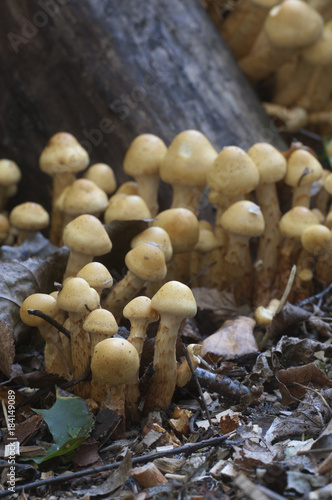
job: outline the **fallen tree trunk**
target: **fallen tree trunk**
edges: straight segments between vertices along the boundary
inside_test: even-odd
[[[49,137],[60,130],[72,132],[89,152],[92,162],[102,161],[111,164],[120,183],[127,179],[122,170],[123,156],[131,141],[140,133],[149,132],[158,134],[168,145],[176,134],[185,129],[193,128],[203,131],[218,150],[226,145],[235,144],[246,148],[259,141],[268,141],[280,148],[284,147],[282,140],[265,114],[258,100],[227,49],[199,0],[164,0],[149,2],[102,0],[3,0],[0,24],[3,40],[0,49],[2,68],[0,78],[1,104],[1,134],[0,157],[15,160],[23,170],[23,178],[13,203],[34,199],[49,208],[51,183],[47,176],[39,171],[38,158]]]

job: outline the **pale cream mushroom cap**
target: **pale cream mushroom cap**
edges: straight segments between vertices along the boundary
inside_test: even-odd
[[[252,202],[247,200],[241,200],[231,205],[221,216],[220,221],[222,226],[226,231],[243,236],[252,237],[260,236],[264,232],[265,225],[263,216],[259,206]]]
[[[167,150],[165,143],[157,135],[146,133],[138,136],[134,139],[126,153],[123,165],[124,171],[129,175],[134,177],[142,175],[153,175],[158,174],[160,163],[165,155]]]
[[[283,215],[280,220],[279,225],[280,230],[283,236],[287,238],[294,238],[300,241],[303,230],[310,226],[316,224],[320,224],[317,218],[308,208],[301,206],[295,206]]]
[[[305,61],[311,64],[322,65],[328,64],[332,62],[332,20],[331,20],[325,24],[323,31],[321,35],[317,40],[317,41],[302,50],[301,55]]]
[[[128,195],[121,193],[117,193],[110,198],[104,217],[105,223],[109,223],[115,220],[136,220],[149,219],[151,218],[151,214],[149,209],[143,198],[137,195]]]
[[[64,244],[74,251],[88,255],[99,256],[110,252],[112,245],[111,241],[101,222],[97,218],[92,215],[84,214],[77,217],[66,226],[63,233],[63,238]]]
[[[191,251],[197,242],[199,237],[199,227],[197,218],[193,212],[185,208],[175,208],[171,209],[165,210],[158,214],[153,222],[153,226],[162,227],[169,235],[174,253],[178,253]]]
[[[34,315],[30,315],[28,312],[29,309],[33,309],[40,310],[46,314],[52,317],[57,313],[58,308],[56,299],[52,296],[47,294],[40,293],[36,293],[27,297],[23,302],[20,308],[20,318],[26,325],[31,326],[40,326],[47,323],[44,319]]]
[[[49,214],[40,204],[32,202],[25,202],[14,207],[9,216],[9,220],[11,225],[18,229],[29,231],[37,231],[43,229],[47,227],[49,223]]]
[[[168,148],[167,152],[160,165],[160,176],[163,181],[170,184],[178,184],[193,187],[200,187],[206,185],[206,175],[217,155],[217,151],[203,134],[196,130],[185,130],[176,136]]]
[[[264,184],[275,183],[281,180],[285,176],[287,167],[287,162],[284,156],[273,146],[271,144],[262,142],[254,144],[248,151],[248,154],[256,166],[259,172],[259,176],[260,184]]]
[[[119,187],[116,192],[116,194],[136,195],[138,195],[138,183],[135,181],[127,181],[122,184]]]
[[[57,300],[58,307],[68,312],[79,313],[84,313],[88,314],[89,310],[91,311],[99,307],[100,302],[98,293],[92,288],[89,285],[83,278],[74,277],[66,281],[58,295]]]
[[[108,199],[107,194],[92,181],[84,178],[81,178],[74,181],[70,186],[66,187],[56,202],[56,208],[65,213],[72,216],[77,216],[81,214],[95,214],[103,212],[108,205]]]
[[[117,184],[114,172],[112,168],[108,165],[104,163],[97,163],[90,166],[84,174],[84,178],[94,182],[95,184],[109,195],[113,193],[117,189]]]
[[[264,26],[265,33],[272,44],[276,47],[282,49],[298,49],[303,48],[313,43],[318,39],[322,32],[324,23],[322,16],[308,4],[301,0],[285,0],[272,8],[267,17]]]
[[[84,330],[91,334],[96,334],[112,336],[116,334],[118,330],[118,325],[113,315],[110,311],[100,308],[95,309],[88,314],[85,319],[83,325]]]
[[[312,154],[307,151],[303,149],[298,149],[293,152],[288,159],[286,175],[285,174],[284,181],[285,183],[293,187],[301,186],[312,183],[317,180],[322,176],[323,170],[322,166],[319,162]]]
[[[63,173],[76,173],[85,169],[89,162],[89,156],[87,152],[78,142],[72,134],[65,132],[59,132],[51,137],[41,154],[39,161],[40,169],[44,172],[51,176]]]
[[[136,320],[143,320],[149,318],[151,323],[158,321],[159,316],[158,312],[153,309],[151,303],[151,299],[145,296],[138,296],[133,299],[124,307],[123,312],[123,316],[131,321]]]
[[[244,194],[250,192],[256,188],[259,182],[259,173],[257,168],[252,160],[244,150],[236,146],[228,146],[223,148],[213,163],[207,174],[207,185],[213,190],[231,196]]]
[[[160,227],[156,226],[152,226],[140,233],[132,239],[130,244],[131,248],[135,248],[139,244],[143,242],[151,242],[157,244],[164,253],[165,257],[165,261],[168,262],[172,258],[173,252],[171,241],[167,231]]]
[[[13,161],[8,159],[0,159],[0,186],[10,186],[19,182],[21,178],[21,171],[17,164]]]
[[[111,288],[113,284],[113,278],[111,274],[106,267],[102,263],[98,262],[91,262],[87,264],[78,272],[76,276],[84,279],[88,283],[90,287],[95,288]]]
[[[136,349],[131,343],[124,339],[120,338],[109,338],[98,343],[95,347],[91,362],[91,369],[94,376],[100,381],[108,385],[113,386],[125,384],[135,377],[139,368],[139,357]]]
[[[301,241],[302,245],[307,251],[316,255],[322,255],[327,252],[327,248],[331,245],[332,239],[332,234],[329,228],[321,224],[316,224],[318,225],[313,225],[305,229],[304,230],[301,236]]]
[[[179,321],[186,318],[191,318],[195,316],[197,312],[197,305],[193,294],[190,288],[182,283],[177,281],[169,281],[162,286],[151,299],[151,306],[162,315],[165,314],[174,316]]]
[[[141,243],[127,253],[125,257],[125,263],[128,269],[136,276],[145,281],[161,281],[166,275],[167,270],[164,253],[155,245],[147,243]]]
[[[329,194],[332,194],[332,171],[331,173],[327,175],[324,181],[324,187]]]

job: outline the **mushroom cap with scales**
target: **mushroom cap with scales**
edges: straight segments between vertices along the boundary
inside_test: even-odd
[[[90,166],[84,174],[83,177],[94,182],[95,184],[109,195],[115,191],[117,187],[117,183],[115,177],[114,171],[109,165],[102,163],[97,163]]]
[[[139,135],[133,140],[126,153],[123,165],[124,171],[129,175],[133,177],[144,175],[154,175],[159,173],[159,169],[160,163],[165,155],[167,150],[165,143],[157,135],[147,133]]]
[[[70,313],[87,313],[95,309],[100,306],[100,301],[98,293],[92,288],[89,285],[83,278],[73,277],[65,282],[61,290],[58,295],[57,300],[58,307]]]
[[[90,312],[86,317],[83,324],[83,328],[91,335],[95,334],[107,336],[111,337],[117,333],[118,329],[118,325],[113,315],[110,311],[101,308],[97,308]]]
[[[47,211],[39,204],[34,202],[25,202],[14,207],[10,214],[9,219],[11,225],[18,229],[26,231],[37,231],[43,229],[47,227],[49,223],[49,215]]]
[[[145,230],[140,233],[132,239],[130,244],[132,249],[142,242],[151,242],[159,246],[159,247],[164,253],[165,257],[165,261],[168,262],[172,258],[173,252],[171,241],[169,236],[166,230],[161,227],[157,226],[151,226]]]
[[[263,233],[265,226],[263,216],[259,206],[252,202],[247,200],[240,200],[229,207],[221,216],[221,224],[225,230],[231,233],[247,237],[255,237],[259,236]]]
[[[165,210],[158,214],[153,222],[152,226],[162,227],[169,235],[174,253],[179,253],[191,251],[197,242],[199,237],[199,226],[197,217],[189,209],[183,208],[175,208],[171,209]]]
[[[74,251],[88,255],[98,256],[103,255],[111,251],[112,245],[111,241],[101,222],[94,215],[84,214],[77,217],[66,226],[63,233],[63,238],[64,244]]]
[[[151,219],[151,213],[145,201],[140,196],[136,195],[128,195],[121,193],[117,193],[109,199],[108,205],[104,214],[105,223],[109,223],[115,220],[134,220]]]
[[[177,135],[169,146],[166,154],[161,162],[160,169],[160,176],[163,181],[170,184],[178,184],[193,187],[200,187],[206,185],[206,175],[217,155],[217,152],[207,138],[200,131],[194,130],[185,130]]]
[[[271,144],[262,142],[254,144],[248,151],[249,156],[256,166],[259,172],[259,183],[264,184],[275,183],[283,179],[286,173],[287,166],[287,162],[284,156],[273,146]]]
[[[64,173],[76,173],[85,169],[89,162],[89,156],[86,150],[83,148],[72,134],[65,132],[59,132],[51,137],[41,154],[39,161],[40,169],[47,174],[52,176]]]
[[[197,312],[197,305],[193,294],[190,288],[186,285],[177,281],[169,281],[164,284],[151,299],[151,305],[161,316],[166,315],[172,316],[177,321],[181,321],[186,318],[191,318],[195,316]]]
[[[311,225],[315,225],[319,224],[318,218],[308,209],[302,206],[295,206],[283,215],[281,219],[279,224],[280,230],[284,237],[289,238],[293,238],[299,241],[304,230]]]
[[[100,289],[111,288],[113,285],[113,278],[111,274],[106,267],[102,263],[98,262],[91,262],[87,264],[78,272],[76,276],[84,279],[88,282],[89,286],[96,289]]]
[[[166,275],[167,270],[164,253],[158,246],[151,243],[141,243],[128,252],[125,257],[125,263],[130,272],[139,278],[144,281],[158,281],[163,279]]]
[[[99,381],[111,386],[126,384],[128,382],[135,376],[139,368],[139,356],[134,346],[126,340],[121,338],[108,338],[97,344],[94,350],[91,362],[91,369],[93,374]]]
[[[92,181],[84,178],[81,178],[76,180],[69,186],[63,190],[56,202],[56,208],[70,216],[77,216],[81,214],[98,214],[103,212],[108,205],[108,198],[106,193]]]

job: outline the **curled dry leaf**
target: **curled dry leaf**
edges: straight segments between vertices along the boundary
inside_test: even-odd
[[[274,316],[272,321],[267,331],[271,340],[274,340],[280,337],[280,336],[288,333],[290,329],[294,329],[295,326],[307,320],[311,317],[311,313],[301,308],[286,302],[281,311]],[[292,330],[290,334],[294,335],[294,330]]]
[[[209,362],[216,363],[220,358],[225,359],[233,359],[242,355],[258,351],[258,347],[253,334],[253,330],[256,322],[251,318],[245,316],[241,316],[233,320],[227,320],[219,330],[205,339],[202,345],[201,356]]]
[[[332,381],[328,379],[324,372],[313,363],[310,363],[303,366],[289,368],[285,370],[279,370],[277,374],[279,389],[282,395],[282,404],[289,404],[294,402],[294,398],[301,399],[306,390],[306,387],[309,383],[317,388],[332,387]]]

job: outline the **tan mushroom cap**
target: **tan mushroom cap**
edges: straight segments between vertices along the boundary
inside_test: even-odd
[[[83,267],[77,274],[76,276],[84,279],[88,283],[90,287],[95,288],[111,288],[113,284],[113,278],[111,274],[106,267],[102,263],[98,262],[90,262]]]
[[[91,368],[93,375],[100,381],[111,386],[126,384],[128,382],[135,376],[139,368],[139,357],[136,349],[131,343],[124,339],[120,338],[110,338],[102,341],[96,345],[91,362]]]
[[[59,132],[51,137],[51,138],[42,152],[39,161],[39,165],[41,170],[51,176],[64,173],[76,173],[85,169],[89,162],[89,156],[87,152],[78,142],[72,134],[65,132]]]
[[[103,212],[108,205],[108,199],[107,194],[92,181],[84,178],[81,178],[74,181],[70,186],[66,187],[56,202],[56,208],[61,211],[72,216],[77,216],[81,214],[97,214]]]
[[[145,296],[138,296],[130,301],[123,309],[123,316],[131,321],[135,320],[139,320],[149,318],[151,319],[151,322],[156,322],[159,318],[158,312],[153,309],[151,303],[151,299]]]
[[[318,64],[324,65],[328,64],[332,62],[332,20],[331,20],[325,24],[323,31],[321,35],[317,40],[317,41],[305,48],[301,53],[302,56],[305,61],[312,64]]]
[[[21,171],[17,164],[13,161],[8,159],[0,159],[0,186],[9,186],[15,184],[19,182],[21,178]]]
[[[271,43],[276,47],[282,49],[298,49],[303,48],[313,43],[318,39],[322,32],[324,23],[322,16],[317,11],[301,0],[286,0],[271,9],[265,22],[264,29]]]
[[[131,248],[134,248],[141,243],[145,242],[147,243],[151,242],[157,244],[163,252],[165,256],[165,261],[169,262],[173,255],[173,251],[171,241],[169,236],[167,232],[163,228],[156,226],[152,226],[140,233],[131,240]]]
[[[257,168],[252,160],[244,150],[236,146],[227,146],[221,150],[207,174],[207,183],[210,188],[215,191],[232,196],[235,195],[241,195],[250,192],[256,188],[259,182],[259,173]]]
[[[321,224],[316,224],[318,225],[313,225],[305,229],[304,230],[301,236],[301,241],[302,245],[307,251],[316,255],[323,255],[331,244],[332,240],[332,234],[329,228]]]
[[[26,325],[31,326],[39,326],[47,323],[45,320],[37,316],[28,314],[28,309],[34,309],[39,310],[52,317],[54,317],[58,310],[57,303],[56,299],[52,296],[47,294],[40,293],[36,293],[27,297],[23,302],[20,309],[20,318]]]
[[[275,183],[281,180],[285,176],[287,167],[287,162],[283,155],[273,146],[271,144],[262,142],[254,144],[248,151],[248,154],[258,169],[259,173],[260,184],[264,184]]]
[[[178,318],[191,318],[195,316],[197,312],[197,305],[193,294],[190,288],[182,283],[177,281],[169,281],[164,284],[151,299],[151,304],[153,308],[161,314],[170,314]]]
[[[43,229],[47,227],[49,223],[49,214],[40,204],[32,202],[26,202],[21,204],[14,207],[9,216],[9,220],[11,224],[15,227],[19,229],[30,231],[39,230]]]
[[[97,163],[90,166],[84,174],[84,178],[94,182],[95,184],[109,195],[113,193],[117,189],[117,184],[114,172],[112,168],[108,165],[104,163]]]
[[[127,181],[122,184],[119,187],[116,192],[116,194],[136,195],[138,195],[138,183],[135,181]]]
[[[66,281],[58,295],[57,300],[58,307],[68,312],[79,313],[84,313],[88,314],[89,309],[91,311],[99,307],[100,302],[98,293],[92,288],[89,285],[83,278],[74,277]]]
[[[167,148],[164,142],[157,135],[146,133],[138,136],[134,139],[126,153],[124,160],[123,167],[125,172],[133,177],[143,175],[153,175],[158,174],[160,163],[166,153]]]
[[[285,183],[293,187],[301,186],[312,183],[317,180],[322,176],[323,170],[321,165],[312,154],[307,151],[302,149],[298,149],[293,152],[290,156],[288,160],[287,167],[287,171],[284,180]]]
[[[126,254],[125,259],[125,263],[128,269],[136,276],[145,281],[161,281],[166,275],[167,270],[164,253],[160,249],[159,247],[150,243],[141,243]]]
[[[64,244],[74,251],[89,255],[98,256],[103,255],[111,251],[112,245],[111,241],[101,222],[97,218],[92,215],[84,214],[77,217],[66,226],[63,233],[63,238]]]
[[[280,220],[279,225],[280,230],[283,236],[287,238],[294,238],[300,240],[303,232],[308,226],[319,224],[317,217],[307,208],[302,206],[295,206],[290,210],[283,215]]]
[[[86,317],[84,321],[83,326],[84,330],[91,334],[96,334],[107,335],[112,336],[116,334],[118,330],[118,325],[112,313],[105,309],[99,308],[90,312]]]
[[[217,151],[203,134],[196,130],[185,130],[177,135],[173,140],[168,149],[160,165],[160,176],[163,181],[172,184],[178,184],[193,187],[206,186],[206,175],[217,155]]]
[[[162,227],[168,234],[170,238],[173,250],[173,253],[178,253],[191,251],[197,242],[199,237],[199,227],[197,217],[190,210],[183,208],[174,208],[172,209],[164,210],[157,215],[152,225],[155,226]]]
[[[149,209],[143,198],[137,195],[128,195],[121,193],[117,193],[111,197],[109,201],[108,206],[104,214],[105,223],[109,223],[115,220],[136,220],[149,219],[151,218],[151,214]]]
[[[256,237],[261,235],[265,228],[264,219],[260,207],[251,201],[245,200],[241,200],[231,205],[222,215],[220,219],[221,224],[225,230],[231,233],[249,237]]]
[[[329,173],[326,177],[324,181],[324,187],[326,191],[330,194],[332,194],[332,173]]]
[[[206,253],[211,251],[219,247],[220,246],[220,242],[216,237],[212,229],[207,229],[203,227],[203,228],[200,229],[199,234],[199,238],[194,248],[194,250],[199,252]]]

